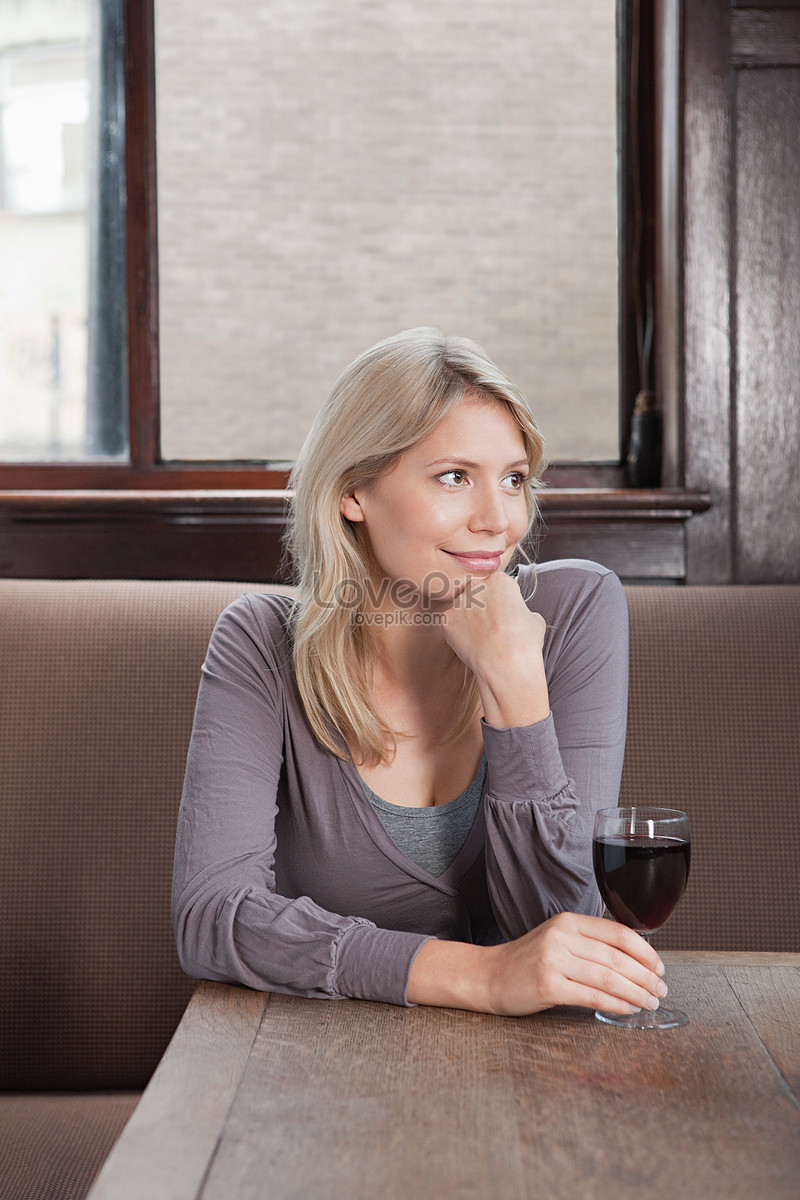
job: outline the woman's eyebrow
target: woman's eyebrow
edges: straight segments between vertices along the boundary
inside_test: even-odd
[[[482,465],[455,455],[434,460],[426,465],[426,469],[434,466],[447,464],[447,465],[466,468],[472,470],[479,469]],[[514,470],[527,469],[529,465],[527,458],[521,458],[507,465],[506,470]]]

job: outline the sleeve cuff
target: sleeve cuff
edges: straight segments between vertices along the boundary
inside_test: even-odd
[[[404,1006],[408,1005],[407,994],[408,979],[413,961],[424,943],[430,939],[428,935],[381,929],[371,925],[358,923],[346,931],[340,940],[336,959],[334,987],[337,993],[346,997],[390,1003]]]
[[[547,718],[530,726],[498,729],[482,721],[482,730],[489,772],[489,791],[495,799],[507,802],[550,802],[568,787],[569,782],[564,769],[552,714]]]

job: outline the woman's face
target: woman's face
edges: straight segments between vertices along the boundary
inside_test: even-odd
[[[415,608],[423,597],[426,603],[450,603],[469,577],[482,578],[505,567],[529,525],[523,483],[530,471],[521,430],[501,403],[468,397],[457,404],[428,437],[401,455],[395,466],[374,483],[341,499],[341,512],[349,520],[362,523],[377,567],[377,584],[382,580],[395,584],[391,599]],[[383,602],[373,597],[374,607],[383,607]]]

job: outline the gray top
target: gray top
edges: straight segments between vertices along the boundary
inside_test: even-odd
[[[264,593],[242,596],[225,610],[214,629],[202,671],[177,832],[173,884],[173,922],[181,964],[189,975],[306,996],[362,998],[404,1004],[412,961],[428,937],[480,942],[494,940],[495,922],[503,939],[515,938],[561,910],[598,914],[603,910],[591,868],[591,837],[595,810],[617,803],[624,748],[627,705],[627,609],[624,592],[616,576],[597,564],[572,560],[519,569],[518,582],[529,606],[546,617],[544,657],[551,707],[550,717],[529,727],[500,729],[481,723],[487,767],[480,806],[463,847],[438,878],[411,860],[388,835],[366,795],[356,768],[319,745],[308,723],[294,678],[286,622],[291,598]]]
[[[380,797],[362,780],[365,791],[384,828],[395,843],[410,859],[434,877],[439,877],[454,860],[464,843],[474,822],[481,799],[486,771],[486,760],[484,755],[474,778],[462,794],[450,802],[430,807],[407,807],[388,802]]]

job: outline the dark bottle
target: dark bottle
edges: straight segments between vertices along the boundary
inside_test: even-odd
[[[648,391],[640,391],[637,395],[632,416],[629,449],[627,459],[628,478],[630,486],[636,488],[659,487],[661,480],[662,414],[656,403],[655,393]]]

